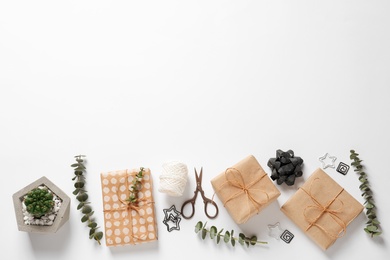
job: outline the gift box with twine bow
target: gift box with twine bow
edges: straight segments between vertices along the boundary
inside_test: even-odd
[[[280,193],[253,155],[250,155],[231,167],[227,169],[211,180],[212,185],[215,192],[226,208],[233,219],[238,225],[246,222],[253,216],[257,214],[271,203],[276,200]]]
[[[140,170],[139,169],[114,171],[101,174],[101,180],[103,200],[106,246],[115,246],[129,244],[137,244],[157,240],[157,229],[154,206],[153,195],[153,190],[151,174],[149,169],[145,168],[143,173],[143,177],[141,183],[141,188],[138,193],[138,197],[136,203],[132,203],[128,200],[130,195],[130,191],[133,180]]]
[[[339,238],[345,235],[347,226],[362,212],[363,206],[327,174],[322,169],[317,169],[299,189],[280,209],[313,240],[324,250],[328,248]]]

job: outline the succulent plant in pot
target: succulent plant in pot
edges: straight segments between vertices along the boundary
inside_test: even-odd
[[[52,193],[48,191],[48,189],[44,187],[45,188],[35,188],[29,192],[26,196],[24,200],[24,203],[26,207],[27,212],[31,214],[36,218],[40,218],[51,211],[54,207],[54,202]]]
[[[13,195],[13,199],[17,223],[19,231],[43,233],[55,233],[66,223],[69,218],[70,208],[70,198],[59,188],[53,183],[45,177],[41,177],[41,178],[23,188]]]

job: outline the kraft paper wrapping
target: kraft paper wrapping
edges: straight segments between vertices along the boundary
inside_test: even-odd
[[[317,169],[302,186],[280,209],[313,240],[324,250],[330,247],[337,239],[346,234],[346,227],[363,211],[363,206],[321,169]]]
[[[253,216],[257,214],[275,200],[281,194],[260,165],[254,156],[250,155],[231,167],[227,169],[211,180],[212,185],[219,199],[223,202],[225,207],[233,219],[238,225],[246,222]]]
[[[139,169],[114,171],[113,172],[101,173],[101,180],[103,200],[106,246],[115,246],[129,244],[137,244],[157,240],[157,228],[155,216],[154,204],[152,191],[153,189],[151,174],[149,169],[145,168],[142,180],[142,187],[138,194],[139,205],[129,204],[126,200],[130,194],[129,190],[134,177],[139,171]]]

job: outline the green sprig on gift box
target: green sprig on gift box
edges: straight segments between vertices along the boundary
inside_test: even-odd
[[[248,248],[251,244],[253,246],[257,244],[269,244],[266,242],[262,241],[258,241],[256,236],[253,236],[249,237],[242,233],[239,233],[239,234],[238,238],[234,236],[234,230],[229,231],[225,231],[225,233],[223,233],[224,229],[221,229],[219,232],[215,226],[211,226],[209,230],[206,227],[207,223],[206,221],[204,225],[202,221],[200,221],[196,224],[195,229],[195,233],[200,233],[203,240],[206,238],[208,233],[211,240],[216,238],[216,243],[219,244],[221,240],[226,243],[230,243],[234,248],[237,240],[240,245],[246,245]]]
[[[78,155],[74,157],[76,158],[76,163],[71,165],[74,169],[75,176],[71,179],[76,182],[74,185],[75,189],[73,192],[79,202],[77,209],[80,210],[84,214],[81,220],[83,223],[87,223],[90,229],[89,234],[89,238],[97,241],[99,245],[101,244],[100,240],[101,240],[103,236],[103,232],[98,231],[98,227],[96,222],[93,216],[94,212],[91,207],[88,201],[88,196],[87,192],[85,188],[85,177],[83,174],[86,169],[83,158],[86,156],[82,155]]]
[[[126,200],[133,204],[138,204],[138,193],[142,188],[142,180],[144,172],[144,168],[142,167],[141,166],[140,170],[135,176],[132,182],[132,184],[129,191],[130,191],[130,194],[128,199]]]
[[[376,208],[375,203],[373,197],[373,193],[370,186],[366,173],[362,164],[361,165],[362,160],[358,156],[360,155],[353,150],[350,150],[350,158],[353,162],[350,164],[355,168],[354,170],[359,176],[359,181],[362,183],[359,187],[362,192],[362,195],[365,200],[364,204],[366,211],[366,215],[369,219],[364,229],[366,233],[368,233],[372,237],[379,236],[382,232],[381,233],[380,223],[377,218],[376,213]]]

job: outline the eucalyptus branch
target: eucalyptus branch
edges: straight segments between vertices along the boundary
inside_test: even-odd
[[[239,244],[248,246],[249,248],[249,244],[253,246],[257,244],[267,244],[267,242],[262,241],[258,241],[256,236],[248,237],[243,234],[244,233],[239,233],[239,234],[238,238],[234,236],[234,230],[231,230],[231,232],[227,231],[223,234],[222,233],[224,229],[221,229],[219,232],[215,226],[211,226],[210,229],[206,229],[207,222],[203,225],[204,224],[200,221],[196,224],[195,229],[195,233],[199,233],[200,231],[202,239],[205,239],[207,237],[207,233],[209,233],[210,239],[212,239],[216,238],[216,242],[218,245],[222,238],[225,243],[229,243],[229,241],[234,248],[235,245],[237,240]]]
[[[94,212],[91,207],[88,201],[88,195],[85,189],[85,177],[83,174],[87,168],[83,164],[85,155],[78,155],[74,157],[76,158],[76,163],[71,165],[74,169],[75,176],[71,179],[76,182],[74,185],[75,189],[73,192],[79,202],[78,207],[77,205],[77,210],[81,210],[84,215],[81,219],[82,223],[87,222],[88,226],[90,229],[89,238],[97,241],[99,245],[101,244],[100,240],[101,240],[103,236],[103,232],[97,231],[99,227],[92,216],[93,216]]]
[[[130,194],[128,199],[126,200],[133,204],[137,204],[138,202],[138,193],[142,188],[142,181],[144,170],[144,169],[145,168],[141,167],[139,172],[135,176],[132,182],[132,184],[129,191],[130,191]]]
[[[353,150],[350,150],[350,158],[353,162],[350,164],[355,168],[354,170],[359,176],[359,180],[362,184],[359,187],[362,193],[362,195],[365,201],[364,203],[366,211],[366,215],[369,219],[364,229],[366,233],[368,233],[371,237],[378,236],[382,233],[380,227],[380,223],[377,218],[376,213],[376,208],[373,197],[373,193],[370,186],[367,176],[363,168],[364,168],[359,157],[358,156],[360,155]]]

